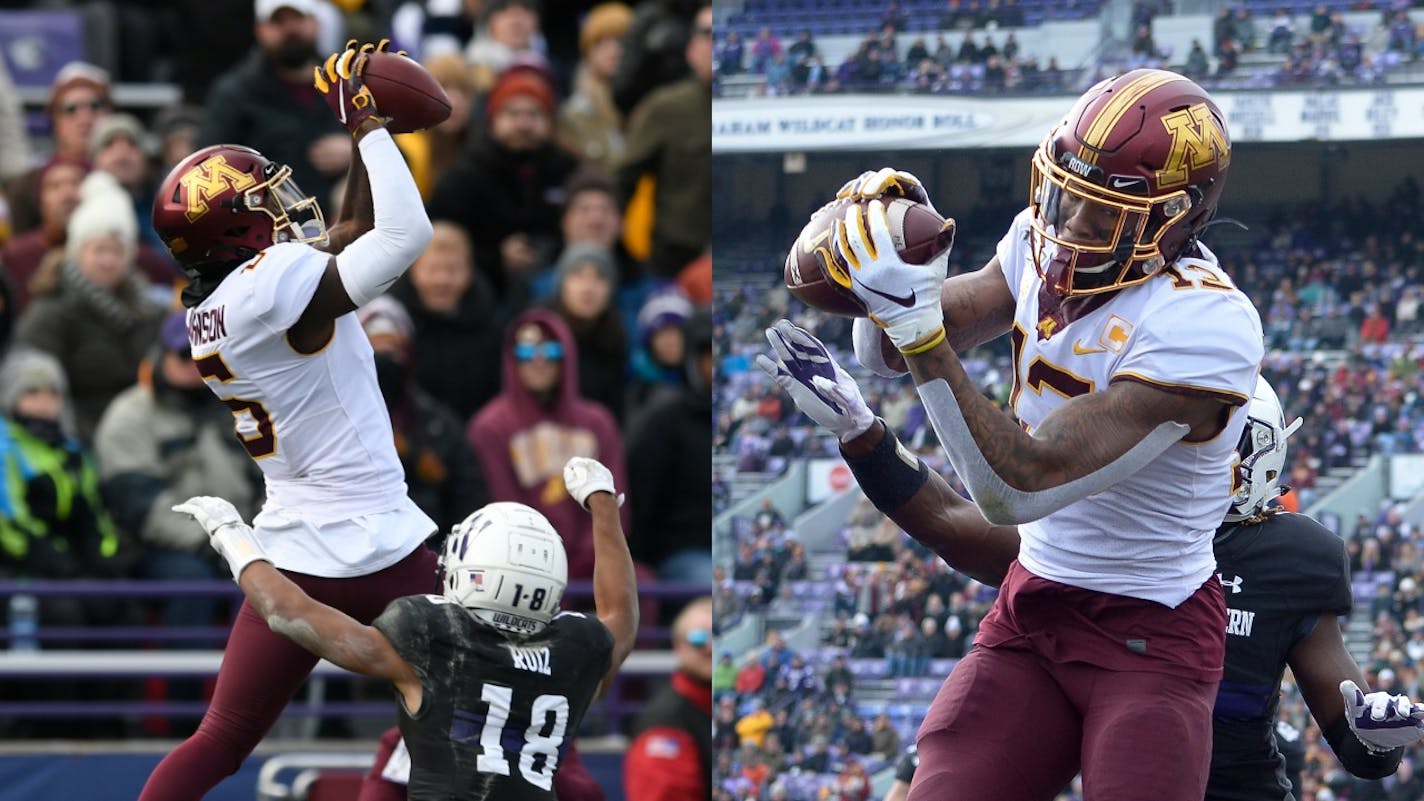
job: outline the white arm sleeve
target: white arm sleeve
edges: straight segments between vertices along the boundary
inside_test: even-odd
[[[994,471],[975,442],[951,389],[945,380],[937,379],[917,386],[928,417],[956,472],[964,482],[986,519],[995,524],[1019,524],[1034,521],[1124,480],[1144,467],[1191,430],[1187,425],[1170,421],[1162,423],[1131,449],[1112,462],[1089,474],[1064,484],[1036,491],[1023,491],[1010,486]]]
[[[346,247],[336,258],[337,269],[348,296],[359,307],[385,292],[427,247],[433,231],[414,180],[388,131],[380,128],[364,136],[357,145],[367,169],[373,201],[374,227]]]

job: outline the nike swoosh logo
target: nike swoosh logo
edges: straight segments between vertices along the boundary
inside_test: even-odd
[[[1112,183],[1112,188],[1122,188],[1136,185],[1139,183],[1135,180],[1131,179],[1122,180],[1124,179],[1114,179]]]
[[[1085,355],[1105,352],[1106,348],[1096,348],[1084,347],[1081,343],[1081,341],[1075,341],[1073,344],[1073,353],[1076,355]]]
[[[906,296],[898,296],[877,290],[867,285],[861,284],[865,289],[870,292],[906,308],[912,308],[915,304],[916,296],[913,290]]]

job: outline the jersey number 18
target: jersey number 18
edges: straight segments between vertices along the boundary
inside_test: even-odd
[[[524,733],[524,741],[519,754],[519,770],[525,781],[544,790],[551,790],[554,772],[559,759],[559,747],[563,742],[569,715],[568,699],[561,695],[539,695],[532,702],[529,727]],[[511,771],[502,742],[502,735],[511,710],[513,691],[510,687],[493,683],[484,683],[482,687],[481,698],[489,707],[479,739],[480,746],[476,767],[479,772],[510,776]],[[553,719],[549,732],[543,734],[552,713]],[[544,756],[543,764],[536,766],[536,757]]]

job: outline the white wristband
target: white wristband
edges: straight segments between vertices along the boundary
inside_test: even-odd
[[[271,561],[256,538],[253,530],[245,524],[232,523],[222,526],[210,536],[211,544],[226,560],[232,573],[234,581],[238,581],[243,570],[254,561]]]

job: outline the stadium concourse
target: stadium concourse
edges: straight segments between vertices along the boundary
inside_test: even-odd
[[[191,732],[212,698],[212,679],[240,597],[201,528],[169,508],[192,495],[224,496],[250,521],[263,501],[263,479],[252,458],[283,449],[260,401],[219,402],[191,360],[190,334],[221,335],[222,314],[186,321],[179,293],[188,281],[150,225],[155,188],[177,163],[202,147],[222,142],[246,146],[291,169],[290,184],[322,206],[328,227],[361,211],[363,186],[342,186],[356,148],[313,84],[314,68],[348,42],[387,39],[425,66],[451,99],[451,118],[432,129],[395,137],[435,230],[430,245],[389,291],[359,311],[411,500],[444,532],[489,501],[523,501],[554,521],[569,554],[568,610],[591,609],[591,526],[563,485],[562,466],[572,456],[596,457],[615,472],[644,605],[633,671],[586,719],[582,734],[605,744],[590,762],[609,799],[623,798],[622,752],[632,719],[673,670],[668,626],[684,602],[707,591],[709,512],[706,456],[661,467],[671,437],[706,452],[711,283],[706,165],[712,38],[698,0],[487,0],[483,3],[365,0],[160,0],[155,2],[22,0],[0,4],[0,563],[1,649],[0,731],[8,749],[50,760],[43,766],[0,759],[3,800],[92,796],[68,784],[83,779],[133,799],[153,761]],[[308,746],[375,754],[375,739],[396,721],[389,688],[319,672],[276,728],[283,752]],[[117,778],[100,754],[118,740],[148,761]],[[53,757],[60,739],[86,739],[80,769]],[[255,769],[226,786],[224,798],[252,799]],[[245,192],[229,172],[190,191]]]
[[[751,362],[767,346],[762,329],[783,315],[819,336],[854,374],[869,402],[922,458],[959,488],[909,383],[884,380],[860,369],[849,349],[848,321],[805,308],[780,286],[779,259],[734,252],[719,262],[715,326],[719,371],[715,394],[715,501],[725,523],[714,532],[717,613],[723,643],[739,645],[718,655],[713,719],[720,801],[879,798],[890,781],[887,770],[871,786],[862,776],[884,770],[909,743],[936,689],[968,646],[995,592],[951,571],[852,491],[815,506],[772,503],[781,476],[803,483],[805,463],[838,454],[834,437],[814,427]],[[1306,426],[1291,439],[1287,507],[1305,510],[1358,473],[1371,457],[1424,452],[1424,329],[1417,313],[1424,288],[1424,252],[1417,239],[1424,222],[1418,183],[1405,178],[1379,204],[1356,200],[1278,208],[1252,220],[1252,234],[1216,229],[1209,241],[1260,311],[1270,344],[1263,372],[1279,390],[1288,418],[1302,416]],[[1418,696],[1424,655],[1424,529],[1403,503],[1386,502],[1354,520],[1334,520],[1350,554],[1355,605],[1345,639],[1375,688]],[[1304,747],[1302,799],[1424,799],[1417,771],[1424,753],[1413,749],[1398,776],[1367,783],[1342,771],[1287,676],[1280,732],[1297,732]],[[1012,373],[1007,350],[992,345],[973,352],[965,363],[990,397],[1007,401]],[[951,263],[951,272],[978,264],[993,243],[964,236]],[[748,242],[792,241],[794,229],[744,230]],[[1076,785],[1060,801],[1081,799]]]

